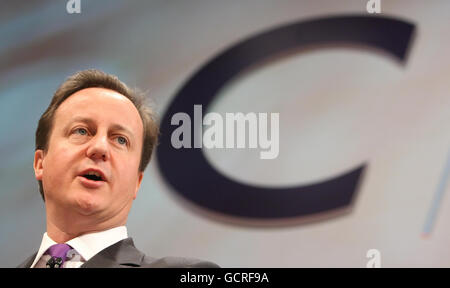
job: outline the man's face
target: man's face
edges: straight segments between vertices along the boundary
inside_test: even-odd
[[[140,161],[143,139],[143,125],[139,113],[131,101],[124,96],[114,91],[101,88],[88,88],[79,91],[68,97],[57,109],[55,113],[47,151],[38,150],[35,154],[35,171],[36,179],[43,182],[46,205],[56,205],[65,209],[85,215],[96,215],[101,218],[107,219],[118,214],[127,215],[132,203],[135,198],[142,179],[142,172],[138,171]]]

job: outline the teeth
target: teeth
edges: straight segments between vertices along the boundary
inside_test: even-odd
[[[101,176],[98,172],[92,171],[90,171],[86,174],[90,175],[94,175],[98,177],[102,177]]]

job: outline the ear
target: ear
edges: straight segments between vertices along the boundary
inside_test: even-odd
[[[138,190],[139,190],[143,177],[143,172],[138,172],[138,180],[134,194],[133,199],[133,200],[136,199]]]
[[[42,180],[43,174],[43,167],[44,151],[39,149],[35,151],[34,160],[33,167],[34,165],[35,176],[36,180]]]

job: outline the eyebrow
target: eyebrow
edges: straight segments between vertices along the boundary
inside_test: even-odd
[[[81,122],[86,124],[90,126],[94,125],[95,123],[92,119],[84,117],[82,117],[78,116],[70,120],[67,125],[66,125],[64,130],[69,130],[70,127],[73,123],[77,122]]]
[[[134,134],[127,128],[119,124],[113,124],[111,127],[112,130],[118,131],[122,131],[129,135],[132,139],[133,141],[134,139]]]
[[[95,121],[90,118],[77,116],[79,117],[77,117],[73,118],[66,126],[66,129],[64,130],[68,130],[71,125],[76,122],[81,122],[86,124],[90,126],[94,126],[95,125]],[[122,125],[115,123],[117,124],[113,124],[110,128],[112,130],[125,132],[127,134],[133,139],[134,139],[134,134],[129,129]]]

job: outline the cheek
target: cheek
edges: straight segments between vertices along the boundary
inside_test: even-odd
[[[118,177],[120,177],[125,181],[120,181],[124,184],[122,185],[125,185],[131,190],[134,186],[138,178],[137,173],[136,171],[135,173],[135,169],[126,169],[119,174],[120,176]]]
[[[118,179],[117,179],[120,184],[119,185],[123,189],[129,190],[130,191],[134,191],[136,184],[138,181],[139,177],[138,170],[139,166],[139,162],[136,163],[135,159],[134,161],[130,161],[122,162],[121,161],[122,165],[118,165],[118,169],[120,169],[114,174],[116,174]]]
[[[72,167],[76,158],[76,152],[72,149],[68,149],[64,147],[56,147],[52,150],[49,150],[46,156],[43,160],[43,177],[47,180],[53,182],[61,182],[65,177],[63,176],[70,176],[71,170]]]

